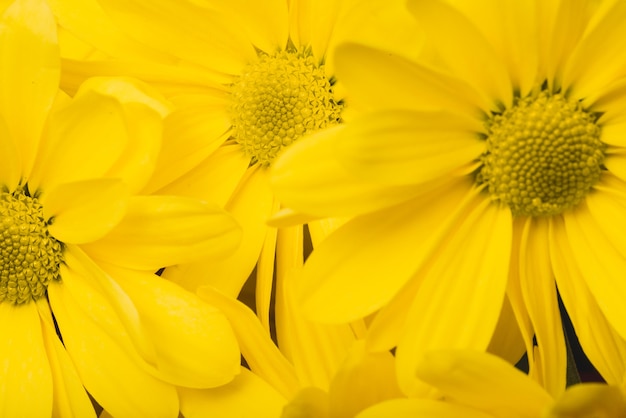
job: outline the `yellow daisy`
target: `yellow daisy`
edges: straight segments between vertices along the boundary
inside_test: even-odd
[[[219,262],[199,262],[165,270],[164,276],[191,289],[209,283],[236,297],[255,266],[257,270],[257,309],[267,327],[276,246],[303,246],[295,242],[282,242],[275,229],[267,227],[266,220],[279,206],[267,183],[267,168],[281,149],[305,135],[340,123],[344,109],[343,94],[335,80],[331,53],[341,39],[361,39],[376,45],[394,44],[396,39],[409,40],[417,35],[403,29],[410,20],[401,2],[279,0],[261,1],[165,1],[66,0],[52,1],[61,26],[85,45],[92,45],[88,59],[68,59],[82,49],[73,42],[64,64],[64,86],[70,90],[87,74],[120,74],[133,75],[148,81],[167,96],[178,107],[166,121],[164,149],[154,178],[147,190],[195,196],[221,203],[238,220],[244,229],[243,241],[237,252]],[[333,224],[327,222],[310,225],[313,241],[317,241]],[[382,32],[378,27],[393,20]]]
[[[139,195],[156,163],[167,106],[145,86],[123,79],[94,79],[84,84],[72,100],[59,90],[60,64],[54,16],[43,0],[20,0],[0,5],[0,232],[2,236],[0,266],[0,415],[9,417],[96,416],[87,393],[116,416],[177,417],[179,401],[175,385],[189,387],[214,387],[230,382],[238,372],[240,356],[235,336],[224,315],[192,294],[152,274],[159,266],[189,261],[201,254],[225,255],[236,247],[240,233],[234,221],[222,210],[191,198]]]
[[[421,56],[413,60],[385,51],[351,43],[336,49],[336,73],[345,85],[352,105],[364,111],[350,123],[325,131],[291,147],[273,164],[272,183],[282,204],[311,216],[356,216],[314,250],[307,262],[298,292],[305,313],[321,321],[346,322],[377,312],[367,336],[373,349],[388,349],[396,345],[400,380],[407,393],[418,393],[422,386],[412,373],[425,350],[444,347],[484,349],[490,341],[506,292],[525,337],[532,364],[542,365],[533,375],[555,395],[564,389],[566,355],[557,300],[557,286],[586,353],[609,383],[622,381],[626,356],[626,284],[621,275],[626,269],[626,242],[623,237],[626,208],[626,99],[626,3],[619,1],[465,1],[415,0],[407,3],[425,37]],[[536,357],[531,346],[534,334],[539,348]]]
[[[539,385],[521,372],[499,358],[486,353],[467,351],[436,351],[425,354],[424,361],[417,369],[417,375],[437,388],[440,400],[426,400],[412,399],[392,400],[378,404],[357,415],[358,418],[406,417],[425,416],[441,418],[471,417],[480,418],[586,418],[596,417],[617,418],[626,416],[626,396],[623,385],[611,385],[595,383],[585,383],[571,386],[561,395],[555,398],[551,396]]]

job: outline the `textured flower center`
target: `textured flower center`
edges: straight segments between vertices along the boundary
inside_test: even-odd
[[[326,76],[323,65],[318,64],[310,53],[281,51],[273,55],[261,55],[257,61],[247,66],[238,81],[234,84],[232,92],[233,98],[232,119],[234,139],[242,146],[245,153],[250,156],[252,164],[257,163],[268,166],[283,147],[289,145],[303,135],[338,123],[342,105],[334,100],[331,82]]]
[[[60,280],[59,267],[63,259],[61,243],[49,235],[43,215],[42,207],[38,200],[25,194],[21,188],[12,193],[0,192],[0,221],[1,247],[2,251],[0,263],[0,302],[8,302],[14,304],[21,304],[44,297],[48,285],[51,280]]]
[[[481,158],[483,164],[478,176],[479,183],[487,183],[487,189],[494,199],[507,204],[515,215],[537,216],[558,214],[578,204],[587,194],[600,177],[604,156],[605,144],[600,141],[600,127],[596,124],[594,116],[583,110],[577,102],[569,101],[560,94],[552,95],[542,90],[538,95],[520,99],[512,108],[492,117],[487,124],[488,132],[486,151]]]

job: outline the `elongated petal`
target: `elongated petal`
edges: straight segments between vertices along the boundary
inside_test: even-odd
[[[370,47],[349,43],[337,47],[335,55],[336,72],[339,80],[347,87],[351,104],[361,109],[408,109],[420,111],[445,110],[479,118],[483,112],[487,112],[495,106],[491,98],[486,97],[461,79],[437,71],[400,56],[396,56]]]
[[[407,394],[424,393],[425,385],[414,377],[413,371],[427,351],[440,348],[486,349],[495,329],[502,306],[508,277],[509,262],[512,239],[512,223],[510,210],[493,204],[482,196],[476,196],[472,205],[465,209],[465,215],[452,225],[447,237],[432,249],[428,263],[416,274],[416,278],[422,281],[407,318],[404,334],[398,345],[397,354],[399,383]]]
[[[604,193],[597,193],[587,197],[590,204],[580,204],[575,211],[564,215],[566,229],[576,261],[590,290],[610,323],[622,337],[626,339],[626,307],[622,301],[626,298],[626,285],[620,273],[626,266],[624,255],[625,248],[622,237],[617,234],[616,222],[621,222],[622,218],[621,214],[625,205],[624,201]],[[618,213],[617,218],[612,215]]]
[[[620,417],[626,414],[626,398],[622,388],[618,385],[613,386],[595,383],[587,383],[573,386],[566,391],[555,403],[545,416],[549,418],[561,418],[593,416]]]
[[[478,137],[475,125],[477,121],[463,118],[448,112],[418,112],[395,110],[368,114],[348,124],[343,137],[336,144],[337,157],[356,176],[375,182],[385,183],[390,185],[421,184],[438,179],[473,163],[485,149],[485,142]]]
[[[219,257],[230,253],[239,244],[240,231],[233,219],[222,210],[200,200],[171,196],[136,196],[130,199],[125,217],[109,234],[97,242],[83,246],[86,251],[95,257],[114,264],[134,269],[155,271],[162,267],[190,261],[208,256]]]
[[[299,383],[292,365],[285,358],[274,344],[254,313],[246,306],[232,297],[225,296],[213,288],[206,286],[198,289],[199,296],[222,311],[229,319],[238,338],[242,353],[251,370],[271,385],[283,396],[288,399],[292,397],[299,388]]]
[[[57,92],[60,74],[60,64],[55,20],[45,1],[39,0],[18,0],[6,9],[0,21],[0,113],[4,118],[11,136],[19,148],[23,163],[22,174],[28,175],[35,158],[35,154],[47,116]]]
[[[156,358],[154,362],[155,374],[167,381],[178,386],[201,388],[215,387],[230,382],[239,371],[240,356],[236,338],[226,317],[218,310],[193,294],[166,280],[150,273],[137,272],[105,265],[106,270],[114,277],[119,285],[129,296],[139,311],[143,331],[154,342]]]
[[[246,30],[241,30],[242,25],[234,14],[222,13],[215,9],[219,2],[213,7],[205,3],[187,0],[177,2],[136,0],[129,1],[103,0],[98,2],[120,27],[134,38],[152,47],[195,64],[199,64],[211,69],[237,75],[243,66],[256,58],[254,45],[247,36]],[[207,26],[213,29],[207,31]]]
[[[8,417],[18,416],[41,417],[51,417],[53,400],[53,381],[44,343],[37,307],[34,303],[17,306],[5,302],[0,304],[0,332],[3,337],[0,342],[0,407],[0,415]]]
[[[542,218],[528,218],[523,232],[520,250],[520,276],[522,292],[535,332],[535,337],[537,341],[539,361],[543,369],[538,371],[541,375],[540,381],[549,393],[553,396],[557,396],[564,391],[566,382],[567,358],[561,318],[553,272],[551,266],[549,248],[549,220]]]
[[[425,32],[425,39],[433,41],[432,47],[442,64],[461,79],[466,81],[483,93],[495,103],[501,103],[508,107],[512,102],[514,88],[507,69],[502,59],[475,25],[465,16],[449,4],[439,0],[421,0],[408,2],[409,9],[414,15]],[[524,43],[532,41],[523,38]],[[524,87],[528,88],[527,81]]]
[[[77,277],[71,288],[65,284],[52,283],[48,288],[48,296],[67,351],[85,387],[98,403],[114,416],[163,416],[176,417],[178,413],[178,401],[175,389],[146,372],[137,353],[132,351],[128,335],[107,300],[95,292],[89,292]],[[93,307],[92,312],[85,312],[85,301],[79,300],[88,298]],[[70,277],[66,274],[63,281]]]
[[[21,178],[21,158],[18,149],[18,145],[12,138],[3,116],[0,115],[0,184],[10,190],[15,190]]]
[[[522,418],[542,416],[542,411],[552,403],[552,398],[537,384],[516,368],[498,357],[485,353],[467,350],[440,350],[424,354],[424,361],[419,364],[417,371],[419,377],[434,386],[448,398],[458,403],[484,411],[497,417]]]
[[[254,417],[263,418],[274,418],[279,417],[283,407],[288,401],[271,386],[246,368],[241,367],[241,372],[231,383],[217,388],[202,390],[198,389],[178,388],[181,413],[187,418],[219,417],[240,418]]]
[[[46,219],[54,219],[47,229],[57,239],[65,243],[79,244],[97,240],[109,232],[124,217],[128,195],[126,185],[119,180],[113,179],[95,179],[63,184],[53,189],[50,193],[43,196],[44,215]]]
[[[283,152],[272,166],[270,176],[272,187],[278,198],[285,206],[306,214],[320,217],[343,216],[352,216],[392,206],[417,195],[421,192],[412,185],[392,186],[361,178],[350,170],[340,161],[336,152],[336,142],[340,141],[346,129],[345,124],[334,128],[329,128],[292,145]]]
[[[450,225],[463,201],[470,193],[470,185],[462,181],[451,185],[445,192],[439,189],[427,195],[424,200],[416,199],[401,205],[360,217],[346,223],[319,245],[306,261],[303,275],[296,288],[305,315],[320,321],[338,323],[351,321],[365,316],[384,306],[411,277],[423,262],[430,247]]]
[[[379,403],[359,413],[355,418],[377,418],[400,417],[418,417],[441,418],[456,418],[460,417],[473,418],[489,418],[493,416],[477,410],[453,404],[429,399],[398,399]]]
[[[74,366],[58,336],[53,321],[48,303],[42,300],[37,303],[41,319],[44,341],[51,371],[53,382],[53,402],[52,417],[80,418],[85,417],[97,417],[94,407],[80,379]]]
[[[46,190],[63,183],[102,177],[113,165],[127,146],[128,135],[121,105],[116,99],[91,91],[72,101],[70,105],[63,108],[52,115],[35,169],[28,182],[34,190],[41,189]]]
[[[626,341],[617,334],[607,321],[594,297],[591,293],[577,264],[570,261],[576,259],[572,252],[563,220],[558,219],[551,222],[550,254],[560,295],[571,319],[578,339],[586,355],[608,384],[621,384],[626,369]]]

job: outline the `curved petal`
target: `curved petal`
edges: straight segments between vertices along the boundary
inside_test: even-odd
[[[78,279],[71,289],[64,283],[52,283],[48,288],[48,296],[67,351],[85,387],[98,403],[114,416],[163,416],[176,417],[178,413],[178,401],[175,388],[150,375],[145,370],[138,355],[128,350],[130,342],[124,328],[109,305],[103,297],[94,292],[85,292],[85,288]],[[88,315],[84,310],[85,303],[78,300],[88,298],[95,308]],[[108,323],[107,327],[102,327],[102,323]],[[65,274],[64,281],[68,278]]]
[[[246,30],[241,30],[243,26],[235,14],[225,13],[219,9],[219,1],[213,5],[203,2],[184,0],[175,2],[160,0],[99,0],[100,5],[125,32],[148,46],[195,64],[200,64],[210,69],[231,74],[238,74],[243,66],[256,58],[256,52]]]
[[[549,236],[549,218],[534,218],[530,217],[526,221],[522,235],[520,247],[519,263],[522,294],[535,331],[535,336],[537,343],[537,353],[541,367],[539,380],[547,391],[553,396],[557,396],[565,390],[566,382],[567,357],[561,316],[558,304],[558,298],[550,259]]]
[[[140,315],[142,330],[154,342],[155,356],[153,363],[156,375],[166,381],[176,385],[194,388],[206,388],[219,386],[230,382],[239,371],[240,355],[236,338],[226,317],[217,309],[201,300],[197,296],[154,274],[139,272],[107,266],[103,266],[129,296]]]
[[[102,177],[123,153],[129,139],[122,107],[118,101],[113,98],[91,90],[73,100],[68,106],[64,107],[52,114],[36,165],[29,180],[32,190],[47,190],[62,183]]]
[[[53,380],[51,374],[51,369],[46,351],[37,307],[35,303],[29,302],[23,305],[15,305],[5,302],[0,304],[0,359],[0,415],[8,417],[18,416],[41,417],[50,417],[53,409]]]
[[[12,137],[2,115],[0,115],[0,186],[4,187],[8,190],[12,191],[16,189],[21,178],[21,158],[18,149],[18,145]]]
[[[231,383],[217,388],[202,390],[198,389],[178,388],[181,413],[187,418],[219,417],[240,418],[254,417],[263,418],[272,418],[279,417],[283,407],[288,401],[272,387],[247,369],[242,367],[241,372]]]
[[[397,110],[389,110],[366,115],[347,124],[343,136],[336,144],[337,158],[356,176],[370,181],[394,185],[422,184],[435,180],[473,164],[485,150],[485,141],[480,139],[477,133],[477,121],[463,118],[448,112],[420,112]]]
[[[481,118],[492,109],[497,110],[494,99],[484,96],[485,92],[476,91],[468,80],[460,79],[429,68],[423,65],[400,56],[392,55],[387,52],[358,44],[347,43],[337,47],[335,55],[336,74],[339,80],[347,86],[349,104],[360,109],[408,109],[420,111],[446,110],[470,117]]]
[[[570,387],[555,403],[544,416],[551,418],[557,418],[593,416],[618,417],[626,415],[626,397],[620,384],[615,386],[597,383],[585,383]]]
[[[512,237],[512,222],[510,210],[494,204],[482,196],[474,197],[473,207],[464,209],[464,215],[450,226],[447,236],[431,249],[428,261],[416,275],[416,279],[422,281],[408,315],[405,330],[397,349],[398,378],[403,391],[410,395],[420,394],[427,390],[423,382],[417,379],[413,372],[428,350],[455,348],[485,350],[493,335],[501,310],[507,284]]]
[[[119,223],[125,213],[128,194],[127,186],[119,180],[113,179],[96,179],[62,184],[43,196],[42,201],[45,219],[50,219],[51,223],[48,227],[48,231],[58,240],[65,243],[78,244],[95,241],[106,234]]]
[[[292,365],[282,354],[271,339],[269,334],[262,326],[255,314],[246,306],[234,298],[224,295],[217,290],[208,286],[198,288],[198,295],[207,302],[221,310],[229,319],[238,339],[243,356],[253,372],[271,385],[285,398],[290,399],[300,387],[298,379]]]
[[[53,401],[52,416],[72,418],[93,417],[97,416],[92,403],[80,379],[72,362],[58,336],[53,321],[48,302],[37,302],[41,318],[44,341],[52,374],[53,384]]]
[[[559,218],[551,222],[550,254],[560,295],[571,319],[578,339],[587,357],[605,380],[610,384],[621,384],[626,370],[626,341],[618,335],[607,321],[594,297],[590,292],[582,274],[577,264],[570,261],[576,259],[572,251],[563,220]]]
[[[490,354],[477,351],[463,350],[441,350],[425,353],[423,362],[418,365],[417,374],[420,378],[437,388],[447,398],[457,403],[484,411],[496,417],[507,418],[516,418],[537,417],[541,416],[544,409],[552,404],[552,399],[548,393],[525,374],[500,358]]]
[[[34,161],[44,124],[58,90],[60,71],[60,63],[55,20],[45,0],[18,0],[6,9],[0,20],[0,113],[3,117],[10,133],[20,150],[22,161],[22,175],[28,176]]]
[[[441,418],[456,418],[460,417],[469,418],[493,418],[488,414],[461,406],[439,401],[427,399],[397,399],[379,403],[359,413],[355,418],[378,418],[401,417],[418,417]]]
[[[419,199],[414,199],[406,203],[356,218],[346,223],[319,245],[307,259],[301,279],[297,283],[296,291],[301,303],[301,308],[306,315],[319,321],[336,323],[347,322],[363,317],[383,307],[415,273],[419,266],[426,262],[431,247],[442,238],[466,206],[465,200],[475,199],[476,191],[465,181],[460,181],[442,190],[436,190]]]
[[[341,141],[346,128],[345,124],[333,128],[329,128],[291,145],[276,159],[270,169],[270,182],[277,197],[284,205],[302,213],[319,217],[342,216],[352,216],[385,208],[409,200],[423,191],[411,185],[392,186],[361,178],[346,167],[338,158],[336,151],[336,142]]]
[[[564,214],[565,226],[576,261],[590,290],[609,322],[623,338],[626,338],[626,307],[623,302],[626,297],[626,285],[621,274],[626,268],[624,237],[620,235],[616,222],[623,222],[623,211],[626,206],[624,199],[611,196],[606,192],[591,193],[587,198],[588,204],[581,203],[574,211]]]
[[[440,0],[413,0],[408,2],[409,9],[414,15],[425,32],[425,39],[432,42],[432,46],[437,62],[441,62],[446,69],[484,94],[495,104],[502,104],[508,108],[512,104],[514,88],[508,69],[502,57],[498,54],[479,30],[469,19],[449,4]],[[512,28],[508,20],[510,33],[515,33],[516,27]],[[523,86],[528,88],[528,79]],[[521,38],[526,42],[532,42],[527,39]],[[526,32],[517,36],[525,36]],[[521,9],[528,9],[527,5]]]
[[[157,271],[159,268],[211,256],[216,258],[231,253],[240,242],[241,232],[232,217],[220,209],[200,200],[174,196],[135,196],[130,199],[125,217],[109,234],[96,242],[84,245],[83,249],[95,258],[132,269]]]

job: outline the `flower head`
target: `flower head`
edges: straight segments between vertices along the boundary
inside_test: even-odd
[[[556,395],[564,390],[565,350],[556,286],[574,323],[585,352],[609,382],[619,382],[625,369],[621,353],[626,335],[625,285],[617,272],[623,271],[625,248],[620,231],[625,204],[623,106],[626,56],[623,52],[625,5],[621,2],[528,1],[524,2],[462,1],[419,0],[407,3],[425,37],[420,56],[408,59],[392,52],[350,43],[336,49],[335,69],[354,105],[363,111],[347,124],[319,133],[285,151],[272,166],[272,184],[283,205],[308,216],[354,216],[316,249],[307,261],[298,294],[309,317],[328,322],[346,322],[375,313],[368,335],[371,345],[383,350],[396,346],[402,388],[413,394],[425,389],[411,373],[424,352],[432,348],[487,348],[506,293],[525,338],[532,365],[539,364],[539,371],[530,373]],[[538,346],[536,354],[532,348],[534,335]]]

